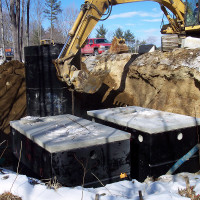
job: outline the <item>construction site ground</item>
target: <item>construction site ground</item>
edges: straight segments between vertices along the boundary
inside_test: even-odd
[[[97,93],[92,95],[78,94],[75,95],[78,100],[75,105],[76,109],[83,108],[85,105],[85,110],[89,109],[106,108],[118,106],[132,106],[130,105],[145,107],[176,113],[197,117],[200,117],[200,50],[175,49],[173,52],[166,52],[156,51],[151,53],[147,53],[138,56],[134,54],[127,53],[121,54],[103,54],[96,57],[87,57],[84,62],[85,62],[88,68],[95,68],[96,71],[106,69],[110,71],[108,75],[105,79],[103,85]],[[26,97],[25,74],[24,64],[17,61],[12,61],[0,66],[0,122],[1,140],[10,132],[9,125],[9,121],[19,119],[26,115]],[[88,97],[92,97],[95,101],[91,101]]]
[[[98,92],[94,94],[89,94],[75,93],[75,110],[79,116],[85,117],[87,110],[106,108],[121,106],[131,106],[131,105],[150,108],[165,111],[187,115],[200,118],[200,49],[191,50],[183,49],[176,49],[172,52],[165,52],[157,51],[140,55],[128,53],[120,54],[110,54],[106,53],[95,57],[87,57],[83,59],[89,70],[95,70],[97,72],[108,69],[109,73],[102,86]],[[26,115],[26,95],[25,72],[25,65],[17,61],[12,61],[0,66],[0,153],[6,161],[8,167],[12,161],[11,150],[11,146],[10,142],[3,142],[6,140],[10,141],[10,129],[9,122],[13,120],[17,120]],[[0,159],[0,167],[2,164],[2,159]]]

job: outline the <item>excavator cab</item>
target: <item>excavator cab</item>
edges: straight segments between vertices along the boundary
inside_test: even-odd
[[[185,21],[185,27],[188,27],[188,29],[191,28],[194,32],[195,26],[196,26],[200,25],[199,13],[199,9],[200,1],[196,0],[188,0],[185,2],[186,6]],[[199,27],[195,27],[198,29],[199,31]]]

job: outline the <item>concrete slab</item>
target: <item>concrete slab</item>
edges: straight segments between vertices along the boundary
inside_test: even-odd
[[[184,128],[193,127],[200,124],[200,120],[199,118],[166,112],[156,110],[145,108],[134,106],[129,106],[127,107],[121,107],[108,109],[98,110],[88,111],[87,114],[92,117],[96,118],[110,122],[137,130],[151,134],[154,134],[169,131],[180,129]]]
[[[187,37],[184,39],[182,39],[182,43],[181,46],[182,48],[193,49],[200,48],[200,38]]]
[[[64,115],[45,117],[26,117],[19,120],[10,122],[11,127],[19,132],[37,144],[45,149],[50,152],[58,152],[80,148],[97,145],[129,139],[130,138],[130,134],[126,132],[122,131],[109,127],[87,120],[72,115],[66,114],[68,115]]]

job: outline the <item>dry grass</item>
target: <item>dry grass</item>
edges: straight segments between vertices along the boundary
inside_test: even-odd
[[[12,193],[8,192],[4,192],[4,193],[0,195],[0,200],[22,200],[22,198],[14,195]]]
[[[47,188],[56,190],[62,187],[62,186],[58,181],[56,177],[56,176],[53,178],[48,179],[48,180],[49,181],[44,184],[48,187]]]
[[[195,191],[194,190],[194,186],[190,186],[190,184],[188,176],[187,176],[185,177],[184,178],[186,183],[186,187],[185,189],[181,189],[179,190],[178,188],[178,192],[181,196],[190,198],[192,200],[200,200],[200,195],[197,195]]]

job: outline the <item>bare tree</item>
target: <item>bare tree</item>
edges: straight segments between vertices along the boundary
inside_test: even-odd
[[[44,12],[44,1],[38,0],[34,0],[33,3],[32,15],[31,16],[32,21],[31,26],[31,30],[30,39],[32,44],[37,45],[35,44],[39,45],[40,40],[42,39],[42,35],[44,31],[43,32],[42,23],[44,19],[43,10]]]
[[[59,15],[57,20],[55,24],[55,28],[61,33],[62,33],[62,38],[60,38],[61,41],[59,42],[65,43],[67,36],[76,19],[79,12],[77,9],[72,6],[67,7],[60,15]]]
[[[27,18],[26,31],[26,45],[29,46],[29,17],[30,17],[29,13],[30,9],[30,0],[27,0]]]
[[[13,40],[14,55],[14,59],[17,60],[21,61],[20,43],[20,39],[19,41],[20,35],[20,0],[10,0],[10,12],[11,24]]]
[[[51,28],[50,26],[45,32],[44,37],[47,38],[51,38],[51,32],[52,34],[52,38],[53,38],[55,43],[65,43],[62,41],[65,41],[63,36],[62,31],[61,31],[58,29],[54,27]]]
[[[11,26],[11,22],[9,14],[7,10],[3,9],[3,18],[4,16],[3,20],[4,32],[4,36],[5,48],[10,47],[11,47],[13,43],[12,40],[13,42],[12,35]]]
[[[20,39],[20,47],[21,57],[24,58],[24,51],[23,50],[24,44],[23,40],[24,36],[24,16],[25,12],[24,3],[25,3],[24,0],[22,0],[22,5],[21,3],[22,10],[21,17],[21,21],[20,26],[21,24]]]
[[[156,37],[154,36],[148,36],[148,38],[146,40],[147,43],[150,44],[155,44],[156,42]]]
[[[1,30],[2,44],[2,52],[3,60],[5,60],[5,46],[4,33],[3,18],[2,5],[2,1],[0,0],[0,20]]]

